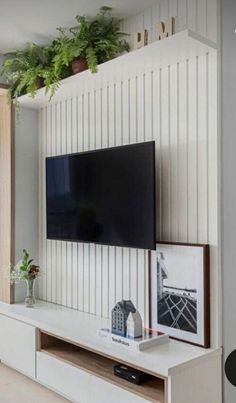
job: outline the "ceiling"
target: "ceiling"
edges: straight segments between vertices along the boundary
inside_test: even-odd
[[[114,7],[114,15],[121,17],[126,17],[138,14],[157,2],[154,0],[0,0],[0,53],[2,53],[23,47],[28,42],[34,42],[40,44],[48,44],[57,33],[56,28],[60,26],[68,27],[75,24],[74,17],[79,14],[93,16],[97,13],[100,7],[104,5]]]

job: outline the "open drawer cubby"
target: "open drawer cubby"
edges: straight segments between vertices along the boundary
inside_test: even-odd
[[[116,364],[121,363],[131,366],[130,364],[122,361],[115,361],[112,357],[103,355],[101,352],[88,349],[88,348],[57,337],[53,335],[40,330],[39,333],[39,351],[49,355],[55,358],[80,369],[86,372],[113,384],[150,402],[161,403],[166,403],[167,385],[167,380],[155,376],[150,380],[140,385],[133,384],[114,375],[113,368]]]

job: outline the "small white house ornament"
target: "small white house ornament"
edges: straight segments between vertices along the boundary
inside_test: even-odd
[[[130,312],[127,321],[127,337],[133,338],[137,338],[142,336],[143,327],[142,324],[142,319],[140,314],[137,309],[135,312],[136,313]]]

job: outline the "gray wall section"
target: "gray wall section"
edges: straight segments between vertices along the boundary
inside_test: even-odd
[[[224,355],[224,362],[229,353],[236,348],[236,316],[235,311],[236,297],[236,103],[235,99],[236,95],[236,36],[235,32],[236,26],[236,0],[222,0],[222,201],[223,205],[222,220],[222,251],[223,283],[223,333]],[[236,403],[236,388],[230,385],[224,376],[224,403]]]
[[[15,144],[16,184],[15,183],[16,195],[16,262],[20,260],[22,256],[22,251],[25,247],[37,264],[38,260],[38,129],[38,112],[31,109],[21,108],[19,116],[16,123]],[[16,284],[15,297],[16,302],[23,300],[25,296],[26,284]]]

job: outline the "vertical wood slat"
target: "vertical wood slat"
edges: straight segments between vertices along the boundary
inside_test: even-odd
[[[62,295],[61,301],[62,305],[67,305],[67,243],[62,241],[61,246],[61,266],[62,272],[61,270],[62,275],[61,279]],[[66,114],[66,102],[64,99],[61,103],[61,154],[66,154],[67,150],[67,135]]]
[[[218,320],[221,318],[221,292],[220,287],[222,283],[219,256],[219,249],[220,237],[218,224],[219,220],[218,213],[219,209],[217,207],[220,202],[219,181],[219,165],[216,163],[219,157],[217,132],[217,78],[217,54],[210,54],[207,58],[207,75],[208,79],[207,88],[207,110],[208,108],[207,134],[208,144],[207,142],[208,165],[207,171],[208,175],[208,238],[211,245],[210,252],[210,258],[212,270],[211,275],[211,341],[212,345],[217,346],[222,345],[221,334],[221,321]]]
[[[39,113],[38,123],[39,143],[39,156],[38,160],[39,178],[39,188],[38,192],[39,198],[39,205],[38,209],[39,225],[39,234],[38,232],[39,240],[39,250],[38,263],[41,268],[42,271],[43,267],[43,263],[42,259],[43,253],[43,220],[42,210],[43,190],[42,185],[43,187],[43,179],[42,172],[43,158],[42,149],[43,145],[42,138],[42,111],[40,108]],[[43,297],[42,293],[43,287],[43,278],[42,274],[39,278],[38,284],[38,295],[41,300]]]
[[[168,69],[163,69],[161,76],[161,119],[161,165],[161,193],[162,201],[161,199],[162,213],[162,240],[170,240],[170,202],[169,204],[170,196],[169,192],[170,172],[170,167],[169,144],[169,85],[169,81],[168,77],[169,73]]]
[[[109,295],[109,278],[108,253],[108,246],[102,246],[101,249],[102,278],[101,289],[101,299],[102,317],[108,317]],[[110,107],[109,86],[104,87],[102,92],[101,107],[101,123],[102,131],[101,135],[102,141],[102,148],[105,148],[109,146],[109,132],[110,120],[113,116],[110,116]]]
[[[138,141],[145,141],[145,101],[144,103],[145,96],[145,75],[142,75],[137,78],[137,131]]]
[[[89,245],[89,257],[90,277],[90,286],[89,284],[90,292],[89,311],[90,313],[95,314],[96,314],[96,295],[95,293],[96,287],[96,247],[93,243],[92,245]]]
[[[84,248],[82,243],[78,243],[78,247],[77,264],[78,275],[77,279],[78,295],[78,308],[80,311],[84,311],[84,295],[85,291],[84,284],[84,278],[83,274],[84,270]]]
[[[207,102],[208,102],[207,95],[207,60],[208,56],[207,54],[200,58],[199,57],[198,70],[198,100],[197,98],[198,106],[198,140],[197,144],[198,150],[198,171],[197,173],[198,189],[198,238],[202,242],[207,243],[208,241],[208,195],[208,155],[207,157],[208,149],[208,119],[207,114],[208,109]]]
[[[160,1],[160,13],[161,21],[166,21],[168,19],[169,13],[169,1]]]
[[[131,268],[130,273],[130,297],[133,302],[137,307],[138,303],[138,257],[137,250],[133,249],[131,249],[130,254],[130,264]]]
[[[188,0],[178,0],[177,3],[177,27],[178,31],[184,30],[184,29],[188,28],[187,21],[188,8],[189,8]]]
[[[130,112],[130,141],[131,143],[135,143],[137,140],[137,77],[134,77],[130,79],[130,106],[129,104]]]
[[[220,14],[218,9],[219,5],[219,2],[215,0],[207,0],[206,3],[207,9],[206,11],[207,15],[206,17],[207,21],[206,34],[207,38],[218,43],[220,40],[220,30],[218,29],[219,19],[218,15]]]
[[[52,242],[51,240],[51,279],[52,277],[51,286],[51,299],[53,303],[57,303],[57,241],[53,240]],[[51,135],[52,139],[51,144],[51,150],[50,155],[56,155],[56,134],[57,130],[56,109],[56,105],[52,105],[51,108],[50,115],[51,123],[50,128],[51,126]]]
[[[178,238],[180,242],[186,242],[188,238],[188,95],[188,61],[179,64],[179,90],[178,94],[179,114],[178,121],[179,121],[178,162],[178,178],[177,182],[178,190],[178,226],[179,230],[178,234]]]
[[[90,300],[89,304],[90,308],[90,313],[96,314],[96,245],[89,245],[89,253],[90,259],[89,264],[90,272]],[[88,133],[88,143],[89,149],[95,149],[95,134],[96,130],[95,129],[96,125],[95,118],[95,92],[91,91],[88,95],[88,104],[87,102],[88,110],[88,118],[89,122]]]
[[[100,316],[102,315],[102,310],[103,296],[102,291],[103,277],[102,246],[100,245],[95,245],[96,257],[96,262],[95,283],[96,287],[95,292],[96,314]],[[96,136],[95,141],[95,145],[98,149],[102,147],[102,98],[103,100],[102,93],[102,89],[98,89],[96,92],[95,97],[96,112],[95,116]]]
[[[202,1],[197,1],[197,11],[196,9],[197,15],[197,32],[206,37],[207,37],[207,16],[208,18],[207,11],[207,0],[200,0]]]
[[[90,245],[86,244],[84,244],[84,259],[83,263],[84,281],[84,309],[82,309],[86,312],[90,312],[90,295],[92,290],[90,288]]]
[[[43,249],[42,253],[43,269],[43,285],[42,296],[43,300],[47,300],[47,274],[48,276],[47,267],[47,250],[46,229],[46,210],[45,197],[44,197],[46,190],[45,188],[46,184],[45,180],[46,172],[45,168],[46,148],[46,108],[43,108],[42,113],[42,162],[43,160],[42,167],[42,176],[43,184],[42,189],[43,193],[43,197],[41,201],[42,205],[42,226],[43,240],[42,245]]]
[[[62,304],[62,242],[60,241],[56,241],[57,245],[56,249],[57,251],[57,260],[56,258],[57,266],[56,282],[57,288],[56,293],[57,297],[56,301],[58,304]],[[56,155],[58,155],[62,154],[62,106],[59,102],[56,106],[56,120],[57,118],[56,126],[57,130],[56,131]]]
[[[73,280],[72,273],[72,244],[71,242],[67,242],[66,246],[67,250],[66,271],[66,279],[67,277],[66,284],[66,303],[68,307],[72,307],[73,293],[73,289],[72,284]],[[66,101],[65,109],[66,117],[66,153],[69,154],[72,152],[72,100],[73,99],[69,98]]]
[[[122,144],[130,144],[130,81],[128,80],[123,81],[121,97],[122,113]],[[130,258],[130,248],[122,248],[122,291],[123,289],[122,295],[124,299],[129,299],[130,287],[130,264],[129,266]]]
[[[151,10],[151,17],[152,15],[150,34],[151,32],[151,42],[153,42],[156,40],[157,36],[157,25],[159,20],[160,22],[160,4],[158,1],[157,4],[152,7]]]
[[[146,296],[146,271],[147,267],[146,266],[145,255],[145,251],[139,249],[138,251],[137,249],[138,263],[137,271],[138,277],[137,281],[138,285],[138,290],[137,307],[144,321],[145,324],[146,322],[147,324],[145,315],[146,311],[146,305],[147,301]]]
[[[168,0],[169,2],[168,11],[169,9],[169,17],[174,17],[175,19],[178,15],[178,0]]]
[[[171,160],[170,169],[170,190],[171,194],[170,199],[171,206],[170,204],[171,227],[170,238],[171,240],[178,239],[179,233],[179,227],[178,229],[179,221],[179,207],[178,203],[179,201],[178,194],[179,190],[178,185],[178,179],[179,175],[178,172],[179,166],[178,155],[179,145],[178,118],[178,86],[179,65],[177,64],[170,67],[170,76],[169,80],[170,90],[169,94],[170,96],[169,106],[170,120],[170,137],[170,162]]]
[[[197,15],[198,17],[197,10],[197,0],[188,0],[187,19],[187,25],[189,28],[190,29],[196,32],[197,32],[198,20]],[[216,0],[212,0],[214,1]]]
[[[123,299],[123,257],[123,253],[122,248],[118,247],[115,247],[115,256],[116,274],[116,278],[115,282],[116,286],[116,300],[119,301]]]
[[[90,312],[90,296],[92,291],[90,288],[90,245],[86,244],[84,244],[84,263],[83,267],[84,285],[85,292],[84,293],[84,311],[86,312]],[[83,127],[82,126],[83,137],[83,151],[85,151],[89,150],[89,132],[90,128],[89,115],[89,98],[90,94],[87,92],[82,95],[82,121]]]
[[[189,110],[188,119],[188,185],[188,241],[194,243],[198,242],[197,226],[198,222],[198,185],[197,181],[198,159],[197,138],[198,134],[198,128],[197,113],[198,109],[197,98],[197,59],[193,59],[188,62],[189,70],[189,83],[193,83],[193,85],[189,85],[188,90],[189,90],[188,97],[188,106]]]
[[[156,228],[157,240],[161,239],[162,217],[162,206],[161,199],[162,201],[161,178],[161,135],[161,131],[160,127],[161,123],[161,104],[160,100],[161,94],[160,95],[161,88],[160,81],[161,73],[159,69],[153,72],[152,88],[153,94],[153,137],[156,141],[155,157],[156,161],[156,169],[155,173],[156,187]]]
[[[115,89],[115,143],[114,145],[118,146],[122,145],[123,141],[123,124],[122,120],[123,110],[122,100],[123,94],[123,82],[121,82],[116,84]],[[116,289],[115,290],[116,300],[119,301],[123,298],[123,285],[124,279],[123,256],[123,252],[122,248],[115,247],[114,253],[115,259],[115,285]]]
[[[82,311],[84,310],[84,295],[85,291],[84,286],[84,245],[80,243],[78,245],[78,257],[77,261],[78,267],[77,265],[78,274],[77,278],[78,296],[78,309]],[[78,94],[77,101],[77,113],[78,117],[77,118],[77,147],[79,152],[83,151],[83,94]]]
[[[137,250],[137,269],[136,273],[137,277],[137,307],[145,323],[147,323],[145,315],[146,311],[146,301],[147,303],[146,294],[146,272],[145,251],[141,250]],[[146,98],[145,100],[146,94],[146,76],[145,74],[138,77],[137,82],[137,112],[138,116],[137,123],[137,141],[141,142],[146,140],[146,128],[145,124],[146,118],[146,104],[145,106]]]
[[[74,309],[78,309],[78,246],[76,243],[72,243],[72,302],[72,306]],[[73,153],[78,152],[78,141],[77,137],[78,129],[78,121],[77,114],[78,102],[78,98],[76,95],[72,100],[71,110],[72,126],[72,142],[71,146],[72,150]]]
[[[123,131],[122,124],[122,102],[121,104],[122,96],[122,88],[123,84],[122,82],[115,84],[115,140],[114,145],[116,146],[120,146],[122,143],[122,129]]]
[[[108,303],[106,312],[106,316],[110,316],[111,311],[113,307],[116,302],[116,270],[115,251],[115,247],[109,245],[107,253],[107,261],[108,279],[107,277],[108,285],[108,291],[107,295],[108,299]],[[111,84],[108,89],[109,101],[109,111],[108,134],[109,132],[108,140],[108,144],[110,147],[114,147],[116,143],[116,101],[115,103],[116,97],[116,89],[115,85]]]
[[[52,258],[51,254],[52,246],[52,240],[47,240],[46,253],[46,261],[47,281],[47,291],[46,289],[47,300],[52,300]],[[51,105],[46,107],[46,157],[51,156],[52,138],[52,126]]]
[[[153,38],[152,37],[152,8],[149,8],[145,10],[143,16],[143,24],[144,28],[147,27],[149,27],[150,31],[149,32],[148,43],[150,43],[155,39]]]
[[[146,74],[144,78],[144,84],[143,82],[144,88],[144,101],[145,105],[144,112],[144,123],[145,141],[149,141],[153,140],[153,110],[154,109],[153,94],[154,89],[153,86],[153,72],[149,72],[151,73]]]

